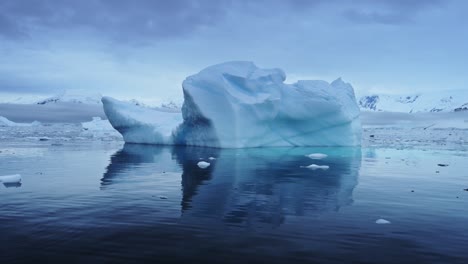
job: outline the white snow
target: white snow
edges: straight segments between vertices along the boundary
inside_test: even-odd
[[[47,96],[27,95],[13,94],[5,93],[7,94],[3,93],[0,92],[0,104],[36,104],[36,103],[45,99],[49,97]]]
[[[397,128],[433,130],[444,129],[468,129],[468,112],[462,111],[464,112],[436,113],[410,113],[382,112],[363,112],[361,115],[361,119],[363,124],[363,128]]]
[[[311,159],[323,159],[328,157],[328,155],[321,153],[313,153],[306,156],[309,157]]]
[[[10,175],[0,176],[0,182],[5,183],[20,183],[22,178],[20,174],[16,174],[14,175]]]
[[[16,123],[12,121],[11,121],[6,118],[2,116],[0,116],[0,127],[11,127],[28,126],[37,126],[41,125],[41,123],[37,121],[31,122],[33,123]]]
[[[203,161],[201,161],[197,163],[197,166],[200,168],[204,169],[210,166],[210,163]]]
[[[189,145],[228,148],[267,147],[310,146],[358,146],[361,142],[360,110],[357,105],[352,86],[338,79],[331,83],[323,81],[299,81],[294,84],[284,84],[285,74],[281,69],[260,69],[250,62],[229,62],[208,67],[197,74],[189,77],[183,82],[184,102],[181,113],[169,113],[123,103],[107,97],[103,98],[105,112],[112,125],[123,135],[126,142],[137,143]]]
[[[40,105],[55,103],[66,103],[89,104],[101,104],[102,95],[98,93],[94,93],[87,90],[77,89],[73,90],[66,90],[59,94],[55,96],[38,101],[37,104],[42,104]]]
[[[376,224],[391,224],[391,222],[387,220],[383,219],[378,219],[377,221],[376,219]]]
[[[173,144],[173,130],[183,121],[180,112],[175,112],[159,111],[154,109],[135,105],[131,103],[119,101],[109,97],[103,97],[102,99],[104,110],[112,126],[121,133],[126,143],[157,144]]]
[[[372,95],[368,95],[360,97],[359,104],[361,108],[366,111],[402,112],[408,113],[429,112],[449,112],[458,111],[463,109],[468,110],[468,94],[467,90],[447,90],[443,91],[403,95],[376,94]]]
[[[322,165],[312,164],[308,166],[304,166],[303,168],[307,168],[313,170],[321,169],[324,170],[328,170],[329,168],[329,166],[327,165]]]

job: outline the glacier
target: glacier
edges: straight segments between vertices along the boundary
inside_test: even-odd
[[[361,142],[361,132],[360,113],[352,86],[344,82],[340,78],[330,83],[318,80],[301,81],[291,84],[285,83],[286,75],[281,69],[260,69],[253,62],[234,61],[211,66],[194,75],[187,77],[182,84],[184,99],[181,112],[171,112],[141,107],[106,97],[102,99],[104,110],[112,126],[121,133],[127,143],[201,146],[223,148],[276,147],[305,146],[358,146]]]

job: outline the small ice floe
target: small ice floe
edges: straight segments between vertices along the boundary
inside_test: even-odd
[[[216,160],[216,158],[212,157],[207,158],[210,160]]]
[[[324,170],[328,170],[329,168],[329,166],[327,165],[322,165],[312,164],[308,166],[301,166],[301,168],[305,168],[313,170],[321,169]]]
[[[169,198],[166,196],[160,195],[159,198],[165,200]]]
[[[204,169],[210,166],[210,163],[203,161],[201,161],[197,163],[197,166],[200,168]]]
[[[391,222],[385,219],[379,219],[374,223],[379,224],[391,224]]]
[[[328,155],[321,153],[313,153],[305,156],[309,157],[311,159],[323,159],[328,157]]]
[[[52,139],[48,137],[47,137],[41,137],[40,136],[39,141],[48,141]]]
[[[22,178],[21,179],[21,175],[17,174],[13,175],[10,175],[0,176],[0,182],[4,183],[5,184],[11,184],[20,183]]]

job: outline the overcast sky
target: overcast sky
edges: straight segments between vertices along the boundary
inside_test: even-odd
[[[52,94],[64,89],[84,89],[120,98],[160,99],[181,97],[181,83],[186,76],[193,74],[210,65],[231,60],[253,60],[259,67],[270,68],[278,67],[285,71],[289,82],[301,79],[321,79],[332,81],[339,77],[352,84],[360,94],[373,92],[396,93],[409,93],[453,89],[467,89],[466,78],[468,71],[468,1],[460,0],[221,0],[81,0],[0,0],[0,94]]]

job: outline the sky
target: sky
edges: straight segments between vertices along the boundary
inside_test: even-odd
[[[429,92],[457,89],[468,89],[466,78],[468,71],[468,1],[460,0],[228,0],[82,0],[0,0],[0,97],[24,95],[49,95],[68,89],[79,89],[123,99],[163,100],[183,97],[181,83],[187,76],[195,74],[207,66],[227,61],[238,60],[252,61],[261,68],[282,68],[286,73],[288,83],[303,79],[320,79],[331,81],[339,77],[353,85],[358,94],[383,93],[391,94]]]

